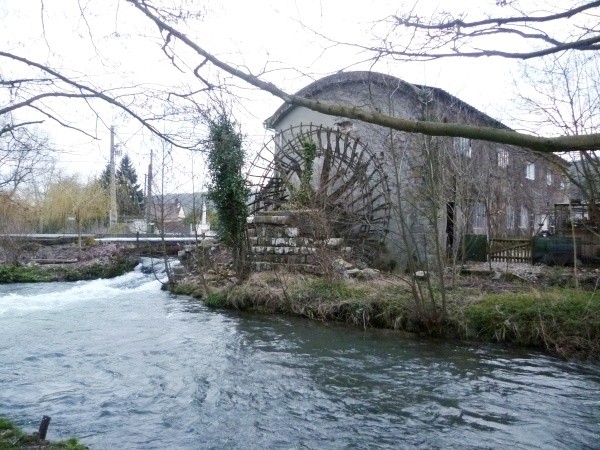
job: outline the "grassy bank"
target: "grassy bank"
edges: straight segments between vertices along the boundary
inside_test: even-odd
[[[500,293],[488,293],[479,286],[463,286],[448,290],[447,313],[444,322],[434,330],[438,335],[462,339],[497,342],[539,348],[553,354],[568,358],[600,359],[600,295],[566,288],[554,288],[534,289],[526,284],[514,284]],[[352,280],[331,282],[311,276],[266,272],[252,275],[245,283],[212,292],[202,299],[208,306],[294,315],[325,321],[341,321],[364,327],[388,328],[416,333],[431,333],[432,329],[423,327],[423,322],[417,313],[411,291],[407,284],[391,277],[365,281]],[[202,297],[202,290],[196,281],[181,281],[172,288],[175,293]]]
[[[41,441],[36,435],[29,435],[13,424],[10,420],[0,417],[0,449],[5,450],[29,449],[52,450],[86,450],[89,448],[79,443],[74,437],[63,441],[50,442],[48,441]]]
[[[486,295],[464,308],[464,333],[466,337],[541,348],[553,354],[565,357],[578,357],[600,359],[600,293],[595,293],[564,288],[560,289],[535,290],[531,289],[525,292],[494,294]]]
[[[11,265],[0,265],[0,283],[18,283],[41,282],[64,281],[75,281],[117,277],[134,269],[138,262],[137,257],[123,257],[113,258],[105,262],[98,262],[90,264],[60,264],[38,265],[23,265],[19,266]]]

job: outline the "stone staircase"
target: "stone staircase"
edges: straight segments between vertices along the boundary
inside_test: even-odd
[[[270,270],[280,267],[313,273],[319,273],[322,268],[324,250],[331,251],[331,255],[351,252],[351,248],[344,245],[343,238],[330,238],[323,234],[310,220],[311,210],[294,210],[284,211],[278,210],[276,211],[260,212],[248,219],[248,232],[250,243],[250,251],[249,258],[254,270]]]

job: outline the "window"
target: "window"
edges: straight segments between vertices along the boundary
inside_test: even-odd
[[[529,227],[529,213],[527,209],[523,206],[521,206],[520,215],[520,219],[519,228],[524,229],[530,228]]]
[[[466,138],[458,137],[460,138],[454,138],[454,148],[456,152],[460,155],[462,155],[470,158],[471,156],[471,140]]]
[[[502,168],[506,168],[508,167],[509,157],[508,151],[505,149],[498,149],[497,152],[497,163],[498,167]]]
[[[546,176],[546,181],[548,186],[552,186],[553,182],[553,175],[551,171],[549,170],[548,169]]]
[[[486,211],[485,204],[478,202],[475,206],[473,228],[484,229],[486,228]]]
[[[526,179],[533,180],[535,180],[535,164],[533,163],[527,163],[526,169],[526,173],[525,175]]]
[[[512,230],[514,229],[515,219],[515,212],[514,208],[510,205],[508,205],[506,209],[506,229],[508,230]]]
[[[567,181],[566,177],[561,177],[560,182],[560,189],[565,190],[567,186]]]

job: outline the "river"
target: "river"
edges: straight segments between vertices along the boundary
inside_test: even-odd
[[[52,416],[48,439],[60,439],[75,436],[92,449],[234,449],[412,448],[466,449],[515,448],[588,449],[600,447],[600,365],[564,362],[538,353],[492,346],[414,339],[385,330],[366,330],[291,318],[209,310],[196,300],[163,292],[155,276],[142,268],[116,279],[69,283],[0,285],[0,415],[10,417],[29,431],[35,430],[43,414]]]

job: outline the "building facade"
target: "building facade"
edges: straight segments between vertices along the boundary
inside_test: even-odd
[[[326,115],[305,108],[283,104],[264,124],[275,132],[276,152],[288,153],[299,125],[317,125],[361,144],[372,158],[376,156],[378,169],[387,182],[372,189],[383,189],[389,205],[385,241],[380,257],[404,264],[409,259],[428,259],[433,255],[459,255],[467,234],[475,234],[499,237],[531,236],[544,230],[551,230],[553,204],[568,201],[564,172],[567,163],[553,155],[544,155],[517,147],[461,138],[432,137],[402,132],[356,120]],[[507,129],[504,125],[441,89],[407,83],[393,76],[370,72],[343,72],[317,80],[297,93],[310,98],[361,108],[407,119],[463,123]],[[317,169],[336,165],[323,161],[324,156],[316,164]],[[316,144],[333,146],[319,137]],[[341,152],[332,151],[333,158]]]

